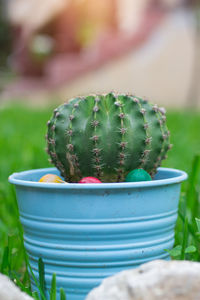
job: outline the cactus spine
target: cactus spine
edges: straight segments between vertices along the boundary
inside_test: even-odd
[[[76,182],[85,176],[93,176],[97,177],[104,182],[116,182],[123,181],[128,172],[136,168],[144,168],[152,177],[156,173],[156,169],[161,165],[161,161],[166,158],[166,153],[171,147],[169,140],[169,132],[166,125],[166,119],[164,109],[159,108],[145,100],[131,95],[115,95],[113,92],[105,95],[95,95],[84,97],[78,97],[73,99],[68,103],[61,105],[55,110],[52,119],[48,121],[47,142],[47,151],[51,157],[51,161],[60,171],[65,180],[69,182]]]

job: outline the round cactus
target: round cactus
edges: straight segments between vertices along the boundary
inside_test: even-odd
[[[162,160],[166,158],[166,153],[171,147],[169,140],[169,133],[166,124],[165,110],[149,103],[148,101],[135,96],[110,93],[105,95],[92,95],[85,97],[77,97],[55,109],[52,118],[48,121],[47,142],[47,151],[51,158],[51,162],[60,170],[62,176],[69,182],[78,182],[82,177],[91,176],[97,177],[104,182],[122,182],[131,170],[138,168],[143,168],[153,177]]]

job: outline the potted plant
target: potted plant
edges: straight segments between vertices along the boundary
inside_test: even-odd
[[[47,140],[47,150],[56,168],[52,168],[32,170],[14,174],[9,177],[9,182],[15,183],[21,222],[24,229],[24,242],[34,274],[38,277],[37,262],[41,256],[45,265],[45,272],[46,288],[49,289],[52,274],[56,272],[58,288],[63,287],[69,300],[83,300],[88,292],[100,283],[102,279],[124,269],[133,268],[145,262],[156,259],[169,259],[169,253],[163,250],[172,248],[174,240],[174,227],[176,221],[181,182],[187,178],[187,174],[182,171],[166,168],[159,168],[161,162],[166,156],[167,151],[171,148],[164,109],[151,104],[147,101],[131,95],[117,95],[111,93],[105,95],[78,97],[58,107],[48,123]],[[37,182],[47,173],[61,175],[64,183],[46,182]],[[98,178],[102,183],[84,184],[78,183],[84,176],[93,176]],[[143,178],[135,178],[132,170],[144,170],[145,174]]]

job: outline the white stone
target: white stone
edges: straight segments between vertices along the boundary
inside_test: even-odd
[[[138,268],[125,271],[123,271],[113,276],[103,280],[102,284],[98,287],[92,290],[87,297],[86,300],[200,300],[200,263],[198,263],[187,261],[167,261],[157,260],[144,264]]]
[[[8,277],[2,274],[0,274],[0,300],[33,300],[33,298],[22,292],[20,290]]]

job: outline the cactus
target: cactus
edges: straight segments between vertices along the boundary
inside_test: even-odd
[[[121,182],[130,171],[136,168],[143,168],[153,177],[162,160],[166,158],[166,153],[171,147],[169,140],[169,132],[166,125],[166,119],[164,109],[150,103],[146,100],[130,95],[126,95],[110,93],[105,95],[92,95],[85,97],[77,97],[55,109],[52,118],[48,121],[47,142],[47,151],[51,158],[51,162],[60,170],[61,174],[67,182],[78,182],[82,177],[89,176],[93,176],[98,178],[103,182]]]

